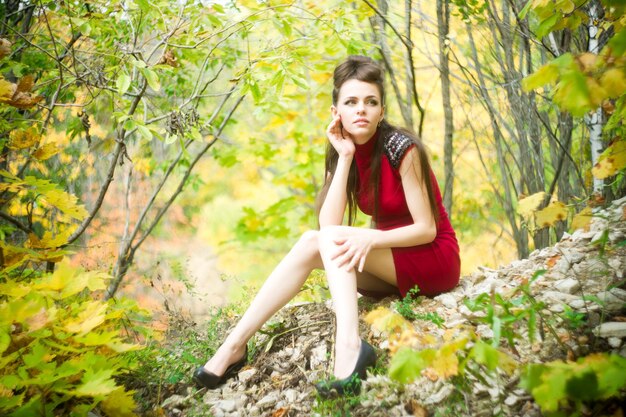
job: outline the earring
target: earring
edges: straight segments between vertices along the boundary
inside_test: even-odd
[[[380,119],[377,125],[379,127],[380,127],[384,119]]]

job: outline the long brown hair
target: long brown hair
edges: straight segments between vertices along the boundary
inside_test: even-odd
[[[411,131],[393,126],[383,119],[380,124],[377,131],[379,138],[376,142],[373,151],[369,189],[373,190],[374,209],[372,219],[377,222],[379,206],[379,192],[381,160],[384,153],[384,147],[386,142],[394,132],[398,132],[412,139],[418,152],[421,172],[417,173],[418,179],[425,184],[432,214],[437,223],[439,219],[439,212],[435,198],[430,175],[431,169],[427,151],[424,145],[417,135]],[[385,105],[384,75],[381,66],[369,57],[354,55],[349,57],[335,68],[333,77],[334,85],[332,96],[333,105],[337,105],[340,89],[345,82],[352,79],[377,85],[381,95],[381,105]],[[336,169],[338,160],[338,153],[331,144],[327,142],[325,161],[325,170],[326,176],[324,185],[317,199],[317,212],[318,216],[326,196]],[[348,224],[352,225],[356,217],[357,205],[357,194],[359,187],[359,178],[354,158],[350,168],[346,189],[348,209]]]

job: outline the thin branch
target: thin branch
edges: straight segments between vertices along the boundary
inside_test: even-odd
[[[115,170],[120,156],[125,149],[125,145],[124,141],[126,134],[126,130],[122,127],[120,127],[115,150],[112,159],[110,163],[106,180],[101,186],[100,191],[93,208],[88,216],[70,237],[64,246],[72,243],[81,236],[94,218],[103,203],[104,198],[113,179]],[[141,98],[145,92],[147,87],[147,81],[144,77],[140,92],[131,105],[128,114],[131,115],[135,112]]]
[[[24,232],[28,234],[32,232],[32,230],[27,226],[23,224],[18,220],[11,216],[3,212],[0,212],[0,218],[1,218],[8,222],[12,224]]]

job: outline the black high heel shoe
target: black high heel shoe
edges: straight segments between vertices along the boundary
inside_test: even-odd
[[[376,354],[374,348],[364,340],[361,340],[361,346],[355,367],[351,375],[346,378],[342,379],[329,380],[320,382],[315,385],[318,392],[321,397],[326,398],[333,396],[334,391],[337,395],[352,394],[359,394],[361,386],[361,380],[366,378],[366,369],[376,364]]]
[[[224,374],[220,376],[206,370],[203,366],[196,368],[194,373],[192,379],[199,388],[214,389],[225,382],[229,378],[241,369],[247,362],[248,351],[247,344],[245,350],[243,357],[239,360],[232,364],[225,370]]]

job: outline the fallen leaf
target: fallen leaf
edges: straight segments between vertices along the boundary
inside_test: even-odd
[[[428,412],[418,401],[414,399],[410,399],[405,405],[405,410],[409,413],[415,417],[428,417]]]
[[[560,253],[549,258],[548,259],[546,262],[546,267],[549,269],[551,269],[557,262],[561,257]]]
[[[273,412],[272,417],[286,417],[289,410],[289,408],[285,407],[281,407]]]

